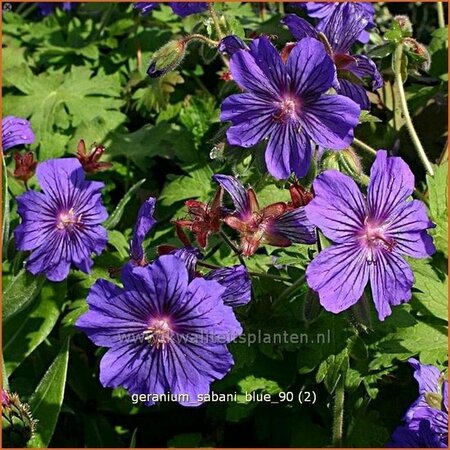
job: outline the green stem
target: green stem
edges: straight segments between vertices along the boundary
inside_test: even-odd
[[[129,157],[127,155],[126,158],[126,169],[125,188],[125,192],[128,192],[129,188],[130,180],[130,169],[131,161]]]
[[[376,151],[375,149],[363,142],[356,138],[355,137],[352,144],[354,144],[363,150],[370,154],[375,156],[377,152]]]
[[[222,238],[226,243],[236,254],[240,254],[241,253],[240,249],[236,247],[236,246],[230,239],[223,231],[220,231],[220,235]]]
[[[272,305],[273,307],[275,306],[295,292],[302,283],[304,283],[305,279],[305,275],[303,275],[297,279],[291,286],[287,287],[273,303]]]
[[[214,8],[214,2],[210,2],[209,4],[208,2],[208,7],[212,20],[218,36],[220,40],[223,39],[224,35],[222,31],[218,17],[216,12]]]
[[[25,18],[29,16],[37,7],[37,3],[33,3],[29,8],[25,9],[21,15],[22,15],[22,18]]]
[[[209,4],[208,2],[208,8],[218,37],[220,41],[224,38],[224,34],[222,31],[220,24],[219,19],[216,12],[214,8],[214,2],[210,2]],[[223,62],[225,66],[225,67],[229,68],[229,63],[228,59],[223,53],[219,52],[219,55]],[[216,47],[219,46],[217,42]]]
[[[238,257],[240,262],[242,265],[246,266],[246,265],[241,253],[241,250],[235,246],[235,245],[223,231],[220,231],[220,235],[225,242],[235,253]]]
[[[419,157],[427,173],[432,176],[434,175],[433,169],[426,155],[425,151],[415,130],[412,120],[410,116],[405,94],[401,70],[403,50],[403,43],[399,43],[396,48],[395,55],[394,54],[395,62],[394,66],[395,74],[395,78],[401,103],[402,110],[406,126],[409,132],[412,141]]]
[[[420,200],[427,205],[429,205],[429,201],[427,197],[416,188],[415,188],[413,192],[413,196]]]
[[[336,448],[341,448],[342,446],[344,410],[345,394],[345,374],[341,372],[341,377],[336,387],[334,403],[334,415],[333,419],[332,440],[332,446]]]
[[[192,34],[183,39],[185,43],[189,43],[191,41],[200,41],[204,42],[210,46],[213,47],[217,47],[220,43],[211,39],[201,34]]]
[[[209,253],[206,253],[203,259],[207,260],[208,259],[216,253],[219,248],[224,244],[222,243],[224,242],[220,241],[207,252]]]
[[[96,31],[93,30],[92,36],[94,36],[89,41],[94,42],[101,37],[103,33],[106,28],[106,26],[109,21],[116,6],[114,3],[109,3],[111,4],[106,4],[108,5],[106,9],[103,13],[101,18],[98,30]]]
[[[25,8],[27,4],[25,3],[20,3],[16,10],[15,11],[16,14],[20,14]]]
[[[276,275],[266,273],[262,273],[250,271],[248,271],[248,274],[251,276],[258,277],[267,278],[279,281],[283,281],[290,282],[291,280],[290,278]]]
[[[445,28],[445,17],[444,13],[443,2],[437,2],[436,5],[438,17],[438,23],[440,28]]]

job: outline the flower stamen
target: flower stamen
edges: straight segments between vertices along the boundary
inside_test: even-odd
[[[73,225],[80,225],[82,224],[82,220],[83,214],[80,214],[78,217],[75,213],[73,208],[72,208],[67,212],[60,213],[58,217],[58,221],[56,227],[61,230],[65,229],[72,228]]]
[[[375,257],[375,253],[377,249],[381,248],[386,251],[390,253],[393,251],[397,244],[397,242],[392,238],[385,235],[385,231],[383,226],[375,225],[370,223],[366,217],[365,226],[361,238],[368,249],[369,250],[367,260],[368,264],[376,263]]]
[[[168,319],[155,319],[147,329],[143,332],[144,338],[150,345],[154,346],[158,349],[171,341],[171,336],[173,332],[170,326]]]
[[[277,113],[272,115],[273,119],[280,122],[285,123],[287,120],[297,118],[298,100],[290,97],[287,97],[280,101],[277,105],[279,109]]]

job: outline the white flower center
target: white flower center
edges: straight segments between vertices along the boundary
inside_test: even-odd
[[[58,215],[57,224],[56,223],[57,228],[61,230],[71,228],[76,224],[81,224],[82,217],[82,213],[78,216],[77,216],[74,211],[72,207],[70,210],[66,212],[62,212]]]
[[[368,254],[367,261],[369,264],[376,263],[375,254],[378,250],[383,250],[391,253],[397,244],[395,240],[391,237],[387,236],[385,226],[371,222],[368,218],[366,218],[363,230],[360,237],[368,250]]]
[[[300,105],[300,101],[294,97],[289,96],[284,98],[279,102],[277,104],[278,108],[279,108],[277,113],[273,115],[273,118],[278,121],[283,122],[287,121],[287,120],[296,118],[298,114],[298,110]]]
[[[144,332],[144,339],[151,344],[149,345],[155,346],[158,348],[170,342],[173,331],[170,325],[169,319],[165,318],[158,319],[153,319],[148,327]]]

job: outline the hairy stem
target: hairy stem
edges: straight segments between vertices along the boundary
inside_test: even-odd
[[[445,28],[445,18],[444,11],[443,2],[437,2],[436,5],[438,17],[438,23],[440,28]]]
[[[405,123],[417,153],[426,171],[429,175],[433,176],[434,172],[432,166],[427,157],[424,149],[417,134],[412,121],[409,111],[404,90],[401,70],[403,50],[403,43],[399,43],[396,48],[395,55],[395,64],[394,66],[396,83],[401,103],[402,111],[405,121]]]
[[[224,37],[224,35],[221,28],[217,14],[214,8],[214,2],[209,2],[208,5],[209,12],[211,16],[212,20],[218,36],[220,40]]]
[[[220,231],[220,235],[222,238],[226,243],[236,254],[240,254],[241,252],[242,251],[238,248],[236,246],[230,239],[223,231]]]
[[[208,259],[216,253],[223,244],[223,243],[224,242],[220,241],[207,252],[209,253],[206,253],[203,259],[207,260]]]
[[[192,34],[183,39],[185,43],[189,43],[191,41],[200,41],[204,42],[210,46],[213,47],[217,47],[220,43],[211,39],[201,34]]]
[[[341,372],[341,377],[337,384],[335,392],[334,405],[334,412],[332,434],[332,446],[336,448],[341,448],[343,443],[343,428],[344,412],[345,390],[345,374]]]
[[[353,143],[352,143],[368,153],[372,155],[376,155],[376,150],[370,146],[356,138],[354,138]]]
[[[245,262],[242,255],[241,250],[237,247],[235,245],[223,231],[220,231],[220,235],[227,245],[235,252],[239,259],[240,263],[244,266],[246,266]]]

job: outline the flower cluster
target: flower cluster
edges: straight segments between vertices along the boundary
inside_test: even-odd
[[[337,80],[333,86],[339,94],[350,98],[359,104],[362,109],[371,109],[366,92],[362,86],[364,77],[370,78],[372,91],[378,89],[384,84],[382,78],[374,62],[365,55],[351,55],[350,50],[370,20],[365,7],[361,4],[343,3],[332,11],[323,27],[315,29],[305,20],[293,14],[287,16],[281,21],[286,24],[297,41],[307,37],[313,37],[323,42],[324,47],[336,66]]]
[[[228,289],[224,294],[224,303],[234,307],[246,304],[251,300],[251,285],[249,276],[245,267],[241,265],[215,269],[206,274],[204,278],[215,280]],[[122,271],[132,271],[134,267],[139,266],[143,267],[147,266],[149,262],[145,254],[143,243],[146,237],[156,223],[154,216],[156,202],[156,198],[150,197],[142,204],[139,210],[138,215],[130,244],[130,259]],[[197,262],[203,258],[202,253],[197,249],[191,246],[186,236],[182,240],[184,247],[178,248],[167,245],[159,246],[158,251],[159,255],[164,255],[168,254],[176,256],[183,261],[188,271],[190,280],[203,275],[197,271]],[[203,240],[203,233],[198,239],[199,243]]]
[[[368,178],[363,172],[367,160],[356,154],[354,134],[362,109],[371,109],[366,89],[376,91],[384,83],[376,65],[368,56],[353,53],[356,42],[367,42],[367,31],[375,27],[372,4],[308,2],[302,5],[311,17],[318,19],[315,26],[293,13],[281,19],[296,39],[279,50],[271,37],[256,34],[247,40],[226,33],[233,29],[225,15],[218,18],[213,5],[203,2],[168,2],[174,13],[181,17],[209,10],[212,19],[192,27],[197,33],[173,38],[153,54],[147,73],[151,78],[163,76],[180,65],[191,41],[209,45],[224,60],[225,79],[235,81],[221,92],[233,92],[220,104],[220,121],[227,122],[226,138],[229,145],[247,148],[265,145],[263,169],[260,173],[253,158],[247,179],[240,162],[232,166],[234,176],[208,171],[206,177],[217,190],[209,202],[182,194],[173,201],[185,200],[186,213],[172,222],[181,245],[165,244],[147,252],[145,241],[157,225],[157,199],[149,196],[140,206],[135,220],[123,233],[105,229],[113,226],[102,200],[105,184],[85,178],[113,166],[101,160],[106,147],[94,144],[89,151],[83,140],[79,141],[76,157],[38,161],[32,152],[14,153],[14,176],[25,184],[25,192],[15,198],[20,222],[14,231],[16,249],[27,252],[25,266],[29,272],[57,283],[68,278],[71,268],[90,274],[94,255],[100,255],[117,235],[125,244],[125,255],[111,271],[118,275],[114,283],[98,277],[87,295],[87,310],[77,318],[76,326],[96,345],[107,349],[100,362],[100,383],[107,388],[123,387],[131,394],[170,395],[183,406],[199,406],[215,381],[223,378],[235,364],[228,345],[241,335],[247,319],[257,308],[251,288],[258,296],[265,283],[252,283],[252,277],[265,277],[278,282],[282,300],[308,290],[305,310],[317,296],[324,310],[336,314],[351,308],[370,292],[380,322],[392,314],[392,308],[410,300],[415,278],[407,258],[429,258],[436,250],[428,230],[434,227],[423,202],[411,198],[415,184],[414,175],[404,160],[384,150],[375,150],[360,142],[374,159]],[[448,384],[438,369],[411,359],[421,394],[405,415],[405,423],[393,433],[392,446],[446,447],[448,443]],[[9,115],[2,120],[2,150],[34,142],[35,137],[28,120]],[[245,183],[261,175],[265,187],[268,181],[286,193],[284,201],[276,198],[260,205],[256,189]],[[282,272],[285,253],[290,258],[303,257],[302,264],[285,274],[254,272],[256,266],[270,265]],[[200,108],[182,123],[202,119],[207,123],[216,110],[213,102],[207,112]],[[155,9],[159,2],[137,2],[133,6],[144,15]],[[2,408],[8,413],[19,399],[3,391]],[[181,117],[185,102],[179,102],[164,118]],[[297,244],[307,245],[305,253],[280,250]],[[122,213],[135,190],[131,189],[117,209]],[[202,154],[195,163],[181,169],[202,168],[205,159]],[[42,16],[53,10],[55,5],[38,4]],[[217,263],[226,245],[226,265]],[[402,89],[402,78],[396,73],[396,89]],[[130,89],[144,84],[148,79],[130,83]],[[148,89],[159,89],[162,84],[153,80]],[[33,432],[34,422],[29,417],[27,432]],[[155,398],[147,397],[145,405],[159,403]],[[264,246],[279,247],[273,256]],[[363,194],[355,181],[368,186]],[[36,184],[27,185],[36,172]],[[158,180],[148,188],[158,190]],[[227,171],[225,163],[215,171]],[[127,177],[135,175],[127,165]],[[204,191],[194,188],[189,195]]]

